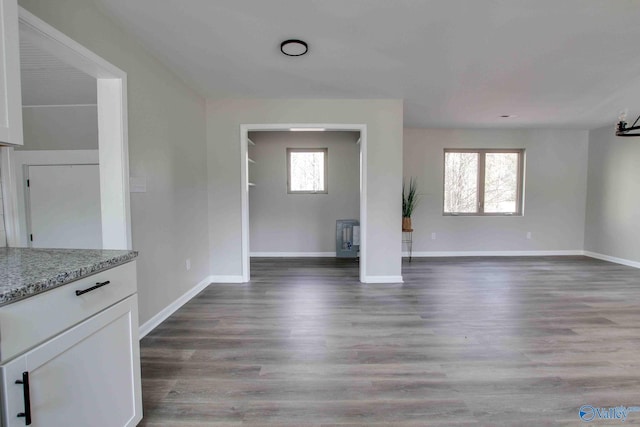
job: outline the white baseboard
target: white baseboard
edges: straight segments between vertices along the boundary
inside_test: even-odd
[[[628,266],[636,268],[640,268],[640,262],[638,262],[621,258],[611,256],[593,252],[588,251],[584,251],[584,255],[589,257],[598,259],[611,262]]]
[[[516,256],[568,256],[583,255],[585,254],[583,250],[559,250],[557,251],[428,251],[420,252],[414,251],[412,255],[414,258],[421,257],[488,257],[499,256],[503,257]],[[409,257],[409,252],[403,252],[402,257]]]
[[[199,293],[211,283],[211,276],[208,276],[191,289],[177,299],[160,312],[139,327],[139,338],[142,339],[149,333],[181,307]]]
[[[286,258],[291,257],[336,257],[336,252],[251,252],[249,257],[282,257]]]
[[[378,275],[374,276],[365,276],[363,283],[404,283],[403,278],[400,274],[400,276],[383,276]]]
[[[210,281],[210,283],[244,283],[243,277],[240,275],[214,275],[207,277]]]

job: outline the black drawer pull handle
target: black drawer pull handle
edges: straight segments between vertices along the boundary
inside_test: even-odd
[[[31,417],[30,392],[29,389],[29,374],[26,370],[22,375],[22,380],[16,380],[15,384],[23,384],[23,392],[25,411],[17,414],[17,417],[21,418],[25,418],[25,425],[31,425],[32,422]]]
[[[106,280],[108,281],[101,282],[97,282],[95,286],[82,290],[75,290],[76,296],[79,296],[86,293],[87,293],[104,286],[110,284],[110,281]]]

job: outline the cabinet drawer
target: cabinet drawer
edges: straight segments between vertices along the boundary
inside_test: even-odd
[[[18,302],[0,308],[0,361],[4,362],[52,337],[131,295],[136,292],[136,261],[132,262],[92,275]],[[78,296],[75,292],[88,289],[109,280],[108,284]]]

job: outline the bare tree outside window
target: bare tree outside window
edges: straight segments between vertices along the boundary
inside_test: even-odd
[[[445,150],[444,167],[444,213],[460,215],[522,215],[523,173],[524,150]]]
[[[445,212],[460,212],[467,213],[476,212],[478,199],[478,153],[455,153],[445,153],[445,190],[444,194]]]
[[[485,160],[484,213],[493,213],[517,212],[518,182],[518,165],[519,153],[486,153]]]
[[[288,176],[288,193],[327,193],[327,181],[326,177],[327,171],[327,158],[328,150],[325,148],[317,149],[287,148],[287,154]]]

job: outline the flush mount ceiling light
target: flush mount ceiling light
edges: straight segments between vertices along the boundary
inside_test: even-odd
[[[620,137],[640,137],[640,126],[636,126],[636,125],[640,119],[640,116],[636,119],[631,127],[627,127],[626,116],[628,111],[624,110],[619,116],[615,134]]]
[[[308,47],[307,43],[301,40],[295,39],[290,39],[282,42],[280,46],[280,49],[283,54],[289,56],[302,56],[308,52]]]
[[[301,132],[299,131],[317,132],[321,132],[326,130],[325,128],[321,128],[305,127],[301,127],[295,128],[297,127],[293,127],[289,129],[291,130],[289,131],[296,131]]]

